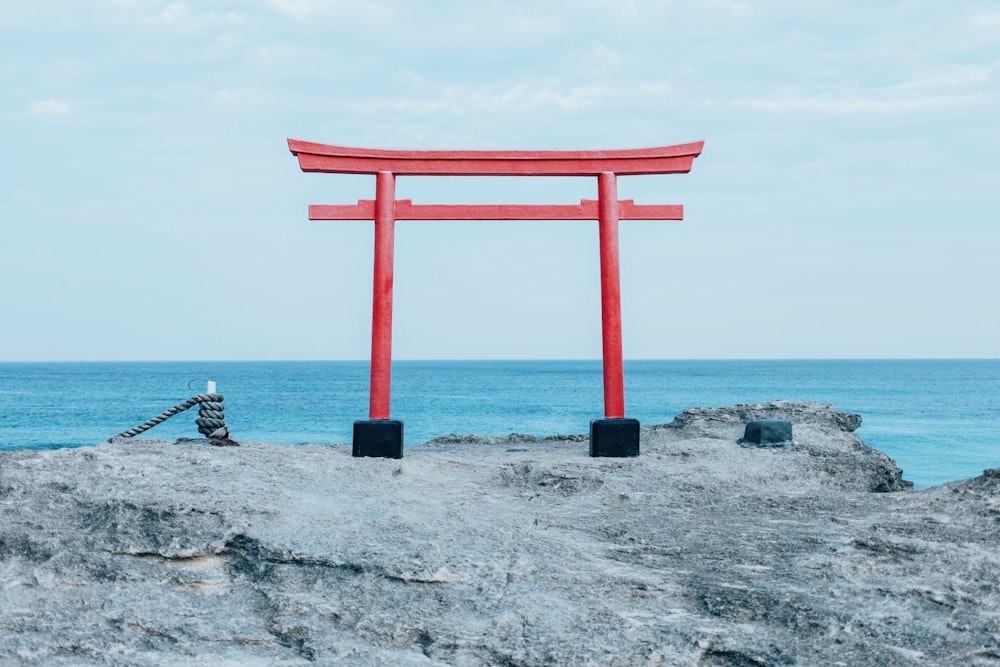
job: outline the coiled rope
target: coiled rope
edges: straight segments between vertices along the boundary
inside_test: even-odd
[[[127,430],[108,440],[109,442],[117,438],[129,438],[148,430],[177,414],[186,410],[196,405],[200,405],[199,414],[195,421],[199,432],[210,440],[211,445],[224,446],[234,446],[239,445],[230,436],[224,417],[223,395],[215,393],[197,395],[186,401],[165,411],[159,415],[136,427]]]

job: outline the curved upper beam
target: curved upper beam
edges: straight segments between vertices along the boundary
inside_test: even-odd
[[[298,158],[301,170],[308,172],[371,174],[386,171],[399,175],[457,175],[570,176],[595,176],[604,172],[628,175],[685,173],[690,171],[694,160],[702,151],[704,141],[668,146],[636,149],[583,151],[536,151],[514,150],[495,151],[405,150],[372,149],[338,146],[288,139],[289,150]]]

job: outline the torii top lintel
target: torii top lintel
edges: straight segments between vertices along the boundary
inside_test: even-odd
[[[534,151],[514,150],[490,151],[466,150],[402,150],[355,148],[288,139],[289,150],[297,157],[302,171],[353,174],[376,174],[380,172],[390,172],[396,175],[444,175],[463,176],[470,175],[551,176],[594,176],[609,172],[620,175],[674,174],[690,172],[694,160],[702,151],[704,141],[659,147],[613,150]]]

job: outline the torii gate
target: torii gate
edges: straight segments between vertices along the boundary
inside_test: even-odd
[[[301,171],[376,175],[375,200],[360,200],[354,205],[310,205],[309,220],[373,220],[375,225],[372,341],[369,419],[354,422],[353,455],[402,458],[402,422],[390,419],[390,395],[394,226],[396,220],[597,220],[599,224],[602,314],[604,417],[590,422],[590,456],[636,456],[639,452],[639,421],[625,418],[624,401],[618,230],[618,220],[683,220],[682,205],[636,205],[633,200],[617,200],[617,176],[631,175],[688,173],[705,142],[639,149],[595,151],[431,151],[352,148],[288,139],[289,151],[298,158]],[[597,176],[598,200],[582,200],[578,205],[414,205],[411,200],[395,200],[396,175],[487,176]]]

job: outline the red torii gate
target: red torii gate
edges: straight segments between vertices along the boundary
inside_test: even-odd
[[[372,341],[369,420],[354,422],[353,456],[402,457],[402,422],[390,419],[390,391],[394,226],[396,220],[595,220],[599,222],[605,418],[591,421],[590,456],[634,456],[639,454],[639,422],[625,417],[624,402],[618,235],[618,220],[683,220],[682,205],[640,205],[617,198],[617,176],[631,175],[688,173],[705,142],[639,149],[594,151],[425,151],[352,148],[288,139],[289,151],[298,158],[301,171],[376,175],[376,198],[351,205],[310,205],[309,220],[373,220],[375,224]],[[396,175],[501,176],[597,176],[598,200],[582,200],[578,205],[414,205],[411,200],[395,200]]]

